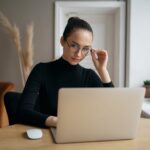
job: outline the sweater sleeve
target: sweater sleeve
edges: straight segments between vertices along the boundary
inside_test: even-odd
[[[37,101],[39,95],[39,91],[42,83],[42,81],[43,65],[40,63],[36,65],[31,72],[27,80],[25,87],[21,96],[21,98],[18,110],[18,119],[20,123],[32,125],[41,127],[45,127],[45,121],[48,116],[49,115],[43,114],[35,110],[36,101]]]
[[[100,78],[96,73],[96,72],[91,69],[90,70],[89,83],[90,86],[93,87],[114,87],[113,83],[111,82],[107,83],[103,83]]]

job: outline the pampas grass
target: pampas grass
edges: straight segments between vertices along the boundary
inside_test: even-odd
[[[32,22],[31,24],[28,25],[27,28],[26,32],[25,45],[24,49],[22,49],[23,56],[24,68],[25,80],[27,80],[27,78],[30,72],[33,65],[33,41],[32,43],[33,39],[33,30],[34,26]]]
[[[17,25],[12,25],[6,16],[1,12],[0,13],[0,26],[2,26],[5,30],[10,38],[14,44],[16,48],[19,60],[19,64],[21,73],[22,84],[24,88],[24,86],[26,81],[33,65],[33,33],[34,26],[33,23],[29,24],[27,27],[26,33],[25,44],[24,48],[21,47],[21,40],[19,28],[18,29]]]

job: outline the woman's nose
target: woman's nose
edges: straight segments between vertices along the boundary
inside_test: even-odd
[[[80,50],[76,51],[75,55],[76,53],[76,57],[77,55],[78,57],[82,56],[82,49],[78,49]]]

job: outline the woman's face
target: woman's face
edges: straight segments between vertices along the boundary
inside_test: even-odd
[[[74,65],[78,64],[80,61],[84,59],[87,54],[90,50],[92,46],[92,42],[93,38],[92,33],[87,30],[82,29],[78,29],[76,30],[69,35],[65,41],[63,37],[61,39],[61,44],[63,47],[63,55],[62,57],[71,64]]]

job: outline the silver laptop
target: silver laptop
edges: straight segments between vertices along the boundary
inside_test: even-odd
[[[136,136],[139,123],[142,106],[144,100],[145,88],[63,88],[59,90],[58,99],[58,121],[57,128],[51,128],[52,134],[56,143],[84,142],[93,141],[115,140],[130,139],[134,139]]]

